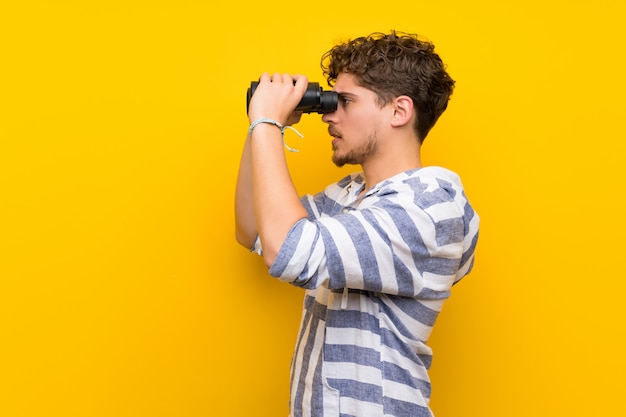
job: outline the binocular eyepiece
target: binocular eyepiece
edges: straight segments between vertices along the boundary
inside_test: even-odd
[[[296,107],[295,111],[301,111],[304,113],[319,113],[321,114],[334,112],[337,108],[338,104],[338,93],[331,91],[324,91],[317,82],[309,82],[305,93],[301,101]],[[246,111],[248,108],[249,104],[258,84],[258,81],[253,81],[247,91],[247,96]]]

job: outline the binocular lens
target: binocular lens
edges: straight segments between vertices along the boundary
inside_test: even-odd
[[[317,82],[309,82],[305,93],[301,101],[296,108],[295,111],[301,111],[304,113],[320,113],[320,114],[333,112],[337,109],[338,101],[338,93],[331,91],[324,91]],[[246,110],[247,110],[252,96],[259,82],[253,81],[247,91],[247,95]]]

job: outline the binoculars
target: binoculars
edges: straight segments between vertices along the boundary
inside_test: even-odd
[[[338,93],[331,91],[324,91],[317,82],[309,82],[305,93],[301,101],[294,110],[306,113],[319,113],[321,114],[334,112],[337,108],[338,104]],[[255,91],[258,85],[258,81],[253,81],[247,91],[246,111],[247,111],[251,98]]]

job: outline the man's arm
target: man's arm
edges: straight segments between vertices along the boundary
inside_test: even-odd
[[[260,124],[254,130],[250,139],[252,163],[253,195],[255,218],[263,249],[263,255],[265,262],[268,267],[272,265],[290,229],[299,220],[307,217],[307,213],[292,182],[288,169],[285,157],[280,129],[270,124]]]
[[[263,248],[263,257],[267,266],[271,266],[292,226],[299,220],[307,217],[307,213],[301,202],[290,176],[285,158],[281,130],[278,126],[267,123],[261,123],[256,126],[248,137],[244,146],[236,190],[236,234],[238,242],[247,247],[251,247],[258,232]],[[268,74],[264,74],[249,105],[249,118],[251,122],[266,118],[274,120],[283,125],[289,124],[291,114],[303,95],[307,85],[307,79],[303,77],[294,84],[293,79],[287,75],[274,75],[271,80]]]
[[[238,243],[250,249],[253,245],[258,233],[256,225],[252,193],[252,170],[250,150],[250,141],[248,136],[245,141],[240,163],[237,181],[235,197],[235,201],[236,239]]]

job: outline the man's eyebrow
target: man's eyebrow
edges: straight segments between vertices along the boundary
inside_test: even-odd
[[[352,93],[343,91],[336,91],[339,97],[345,97],[352,98],[356,97],[356,95]]]

